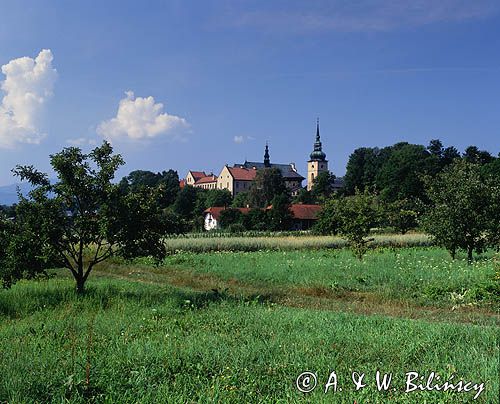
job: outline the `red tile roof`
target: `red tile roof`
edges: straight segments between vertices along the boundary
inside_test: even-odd
[[[204,211],[204,214],[210,213],[214,219],[219,220],[221,212],[225,210],[227,208],[223,207],[210,207]],[[250,210],[250,208],[233,208],[231,209],[236,209],[243,213],[243,214],[247,214]]]
[[[249,169],[237,167],[227,167],[229,171],[235,180],[244,181],[253,181],[255,178],[257,170],[253,169]]]
[[[317,214],[321,211],[322,207],[320,205],[304,204],[290,204],[290,210],[294,219],[305,220],[313,220],[317,219]]]
[[[321,211],[322,207],[319,205],[307,204],[291,204],[288,209],[291,211],[293,219],[304,220],[317,220],[317,214]],[[272,204],[265,209],[269,211],[272,207]]]
[[[195,182],[195,186],[197,184],[208,183],[215,182],[217,181],[217,177],[214,175],[210,175],[201,178]]]
[[[194,177],[195,181],[195,182],[202,178],[207,176],[207,174],[203,171],[190,171],[191,175]]]

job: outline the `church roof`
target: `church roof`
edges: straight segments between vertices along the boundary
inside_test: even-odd
[[[293,179],[299,180],[304,179],[301,175],[294,170],[292,164],[279,164],[271,163],[269,168],[278,168],[281,172],[283,178],[288,180]],[[263,162],[252,162],[247,161],[242,164],[235,164],[234,167],[241,167],[251,169],[255,168],[256,170],[267,168]]]
[[[326,155],[322,150],[322,144],[320,139],[319,124],[319,120],[318,118],[317,125],[316,136],[316,140],[314,144],[314,149],[312,153],[310,155],[310,161],[326,161]]]

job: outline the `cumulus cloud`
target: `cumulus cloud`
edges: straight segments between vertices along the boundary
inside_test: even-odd
[[[0,87],[4,94],[0,106],[0,148],[10,148],[19,143],[39,144],[45,135],[40,132],[39,126],[44,107],[47,101],[53,94],[53,89],[57,76],[57,71],[52,67],[53,56],[51,50],[45,50],[41,51],[35,59],[24,57],[14,59],[0,68],[6,79],[2,82]]]
[[[97,133],[109,140],[128,138],[132,140],[138,140],[152,138],[162,135],[177,137],[178,135],[178,129],[188,127],[187,121],[183,118],[163,112],[163,103],[156,103],[152,96],[145,98],[139,97],[135,97],[133,91],[127,91],[125,98],[120,101],[116,117],[102,122],[97,126]]]
[[[244,140],[244,136],[234,136],[233,140],[234,140],[235,143],[239,144],[243,143],[245,139]]]

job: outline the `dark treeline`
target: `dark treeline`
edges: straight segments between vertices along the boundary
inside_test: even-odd
[[[475,146],[469,146],[462,154],[453,146],[444,147],[440,140],[432,140],[427,147],[403,142],[383,148],[359,148],[354,151],[349,158],[346,170],[344,191],[346,195],[354,195],[356,188],[361,190],[368,189],[379,194],[385,201],[391,201],[418,198],[422,200],[426,200],[426,195],[423,182],[425,176],[435,176],[454,161],[460,159],[483,166],[483,170],[493,175],[500,175],[500,160],[488,152],[480,150]]]

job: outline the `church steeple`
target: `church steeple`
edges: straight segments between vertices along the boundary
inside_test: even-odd
[[[269,150],[267,142],[266,143],[264,157],[264,165],[266,168],[271,167],[270,159]]]
[[[322,144],[320,138],[319,122],[319,118],[317,118],[316,136],[316,140],[314,144],[314,149],[312,153],[310,155],[310,160],[313,161],[325,161],[326,159],[326,155],[322,150]]]

